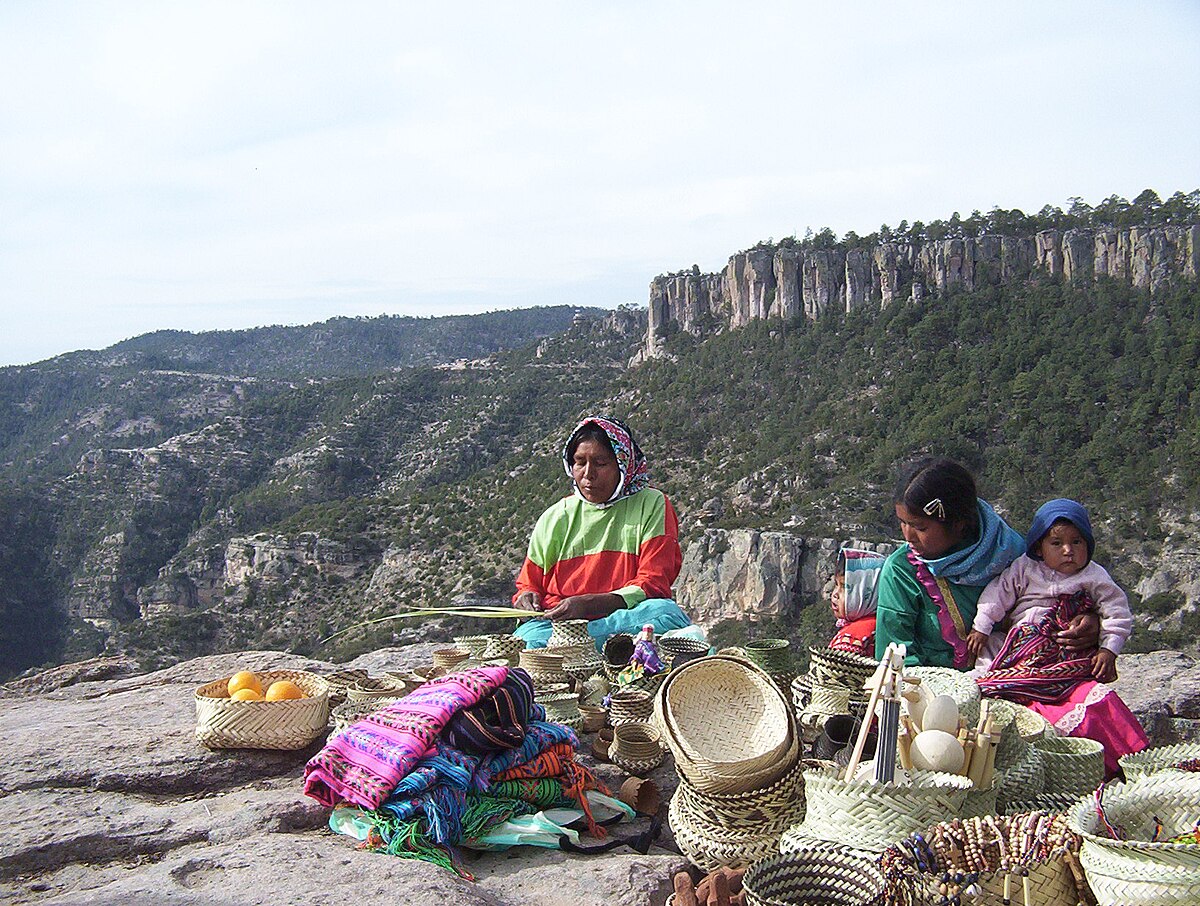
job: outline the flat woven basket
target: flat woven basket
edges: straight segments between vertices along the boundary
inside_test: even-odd
[[[881,906],[885,902],[886,886],[882,873],[871,860],[849,848],[826,844],[770,857],[751,866],[742,880],[748,906]]]
[[[197,720],[196,736],[200,743],[210,749],[248,748],[253,749],[293,750],[305,747],[327,731],[329,716],[329,685],[323,678],[315,674],[302,671],[266,671],[256,674],[265,689],[278,680],[290,680],[306,693],[306,698],[278,701],[233,701],[227,695],[228,677],[207,684],[197,689],[194,696]]]
[[[1044,771],[1043,790],[1057,794],[1079,797],[1094,791],[1104,779],[1104,747],[1100,742],[1090,739],[1064,736],[1060,737],[1041,737],[1033,744],[1042,756]]]
[[[1189,742],[1180,744],[1150,748],[1137,753],[1124,755],[1118,760],[1128,782],[1130,782],[1160,771],[1172,768],[1176,765],[1195,759],[1200,759],[1200,742]]]
[[[795,743],[795,720],[788,702],[766,674],[748,662],[730,657],[717,655],[690,662],[670,674],[655,702],[656,713],[676,760],[700,772],[723,776],[752,774],[776,764]]]
[[[936,862],[920,870],[910,861],[893,860],[903,852],[902,847],[891,847],[879,861],[885,865],[891,903],[937,904],[950,897],[965,906],[1076,906],[1081,897],[1068,861],[1079,850],[1080,838],[1067,829],[1065,819],[1039,813],[997,817],[988,822],[974,821],[973,839],[982,841],[982,849],[967,854],[965,847],[933,844],[930,850]],[[1059,843],[1046,857],[1024,859],[1011,854],[1011,841],[1016,839],[1019,845],[1028,838],[1024,827],[1039,826],[1044,819]],[[932,826],[921,835],[924,841],[937,841],[941,832],[956,834],[961,840],[963,821]],[[958,891],[944,889],[945,884],[968,873]],[[904,864],[904,870],[892,870],[897,864]],[[1009,845],[1001,844],[1001,838],[1009,841]]]
[[[893,842],[948,818],[961,815],[972,786],[967,777],[942,773],[913,771],[911,784],[877,784],[867,780],[844,781],[837,778],[837,768],[819,764],[805,770],[806,817],[795,829],[800,836],[879,853]]]
[[[1165,839],[1192,831],[1200,812],[1200,775],[1171,771],[1162,772],[1122,785],[1113,785],[1104,791],[1103,802],[1109,823],[1122,829],[1127,839],[1115,841],[1105,834],[1091,796],[1080,799],[1067,815],[1071,828],[1084,838],[1080,858],[1091,888],[1099,903],[1138,906],[1153,904],[1200,904],[1200,843],[1153,843],[1156,822],[1161,820]]]

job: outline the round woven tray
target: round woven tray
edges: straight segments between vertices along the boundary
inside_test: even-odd
[[[1105,778],[1104,747],[1100,742],[1091,739],[1072,737],[1046,737],[1042,736],[1033,743],[1042,756],[1044,771],[1043,790],[1057,794],[1077,797],[1093,792]]]
[[[885,900],[886,886],[882,873],[872,861],[851,849],[834,845],[825,845],[772,856],[752,865],[743,878],[743,886],[749,906],[882,906]]]
[[[197,720],[196,736],[200,743],[210,749],[242,748],[288,750],[303,748],[325,733],[328,728],[329,710],[328,684],[321,676],[303,671],[267,671],[256,674],[265,689],[278,680],[290,680],[306,693],[307,698],[279,701],[233,701],[227,696],[228,677],[207,684],[197,689],[194,696]]]
[[[1200,742],[1189,742],[1180,744],[1150,748],[1137,753],[1122,756],[1119,760],[1119,764],[1129,782],[1172,767],[1182,762],[1200,758]]]
[[[836,770],[823,764],[805,769],[806,818],[795,830],[802,836],[880,853],[891,843],[948,818],[961,815],[972,785],[968,779],[959,775],[918,771],[912,772],[913,783],[909,785],[891,783],[878,784],[865,780],[847,782],[838,779]]]
[[[782,755],[795,744],[797,734],[794,717],[786,699],[763,671],[745,661],[718,655],[690,662],[670,674],[655,702],[656,713],[678,764],[686,764],[697,772],[727,777],[753,774],[778,763]]]
[[[1123,785],[1114,785],[1105,790],[1103,802],[1109,822],[1123,829],[1127,840],[1114,840],[1105,835],[1091,797],[1081,798],[1067,815],[1071,828],[1083,837],[1080,860],[1098,902],[1138,906],[1145,904],[1200,904],[1200,845],[1184,843],[1152,843],[1156,822],[1161,820],[1166,839],[1192,830],[1200,811],[1200,775],[1169,771],[1151,775]]]

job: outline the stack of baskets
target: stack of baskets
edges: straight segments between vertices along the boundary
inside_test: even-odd
[[[719,655],[689,662],[670,673],[655,700],[655,714],[674,759],[680,782],[669,808],[669,820],[677,844],[692,863],[706,870],[725,865],[748,863],[775,852],[781,832],[804,813],[803,778],[799,768],[800,740],[795,718],[787,700],[765,672],[741,659]]]
[[[1067,815],[1072,829],[1083,837],[1080,861],[1098,903],[1137,906],[1144,904],[1200,904],[1200,842],[1154,842],[1184,835],[1192,839],[1200,809],[1200,775],[1175,771],[1165,771],[1106,788],[1101,799],[1108,824],[1119,829],[1123,839],[1114,839],[1105,828],[1092,797],[1082,798]]]
[[[1030,709],[1018,704],[996,699],[988,699],[988,707],[994,726],[1002,735],[996,754],[996,769],[1000,784],[997,796],[997,809],[1004,814],[1015,814],[1043,808],[1063,808],[1078,795],[1055,795],[1048,799],[1045,791],[1054,789],[1046,785],[1046,766],[1042,751],[1032,743],[1056,735],[1046,720]]]
[[[391,675],[372,677],[368,675],[345,687],[345,701],[330,710],[331,726],[334,733],[340,732],[353,723],[399,700],[419,686],[419,682]]]
[[[1051,737],[1042,736],[1032,744],[1041,754],[1044,770],[1043,790],[1073,800],[1091,793],[1103,782],[1105,773],[1104,746],[1094,739],[1061,736]]]
[[[595,642],[588,631],[588,621],[584,620],[553,621],[551,635],[547,643],[546,651],[563,655],[563,671],[579,686],[591,676],[601,671],[603,667],[603,662],[595,646]]]
[[[256,675],[265,689],[279,680],[290,680],[305,693],[305,698],[275,701],[237,701],[230,699],[228,692],[228,677],[206,684],[194,692],[197,720],[196,736],[199,742],[209,749],[242,748],[288,750],[303,748],[324,734],[328,728],[329,710],[329,686],[325,679],[307,671],[262,671]]]
[[[609,751],[610,758],[617,766],[632,774],[643,775],[657,767],[663,762],[664,750],[661,735],[658,729],[648,722],[627,722],[615,727],[613,741]]]
[[[477,662],[483,660],[489,639],[488,635],[474,635],[472,636],[460,636],[452,638],[456,649],[468,651],[469,659]]]

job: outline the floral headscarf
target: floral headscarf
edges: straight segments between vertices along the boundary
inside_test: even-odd
[[[648,464],[642,451],[634,439],[628,427],[618,420],[605,416],[596,415],[585,418],[572,431],[563,449],[563,463],[566,474],[574,481],[569,452],[572,443],[583,428],[593,425],[601,429],[610,440],[621,476],[610,500],[594,506],[607,507],[648,487],[650,480]]]

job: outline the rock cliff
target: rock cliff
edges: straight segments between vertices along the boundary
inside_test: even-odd
[[[1035,269],[1068,280],[1104,277],[1126,281],[1138,288],[1157,293],[1173,274],[1195,280],[1200,273],[1200,224],[1089,230],[1044,230],[1032,236],[981,236],[908,242],[884,241],[872,247],[841,247],[804,250],[794,245],[759,247],[733,255],[721,273],[704,275],[695,267],[690,272],[656,277],[650,284],[645,356],[660,354],[665,336],[677,329],[700,336],[745,325],[750,320],[769,317],[814,319],[830,307],[848,311],[867,305],[887,305],[899,298],[920,298],[927,292],[943,293],[955,287],[966,289],[1027,279]]]

